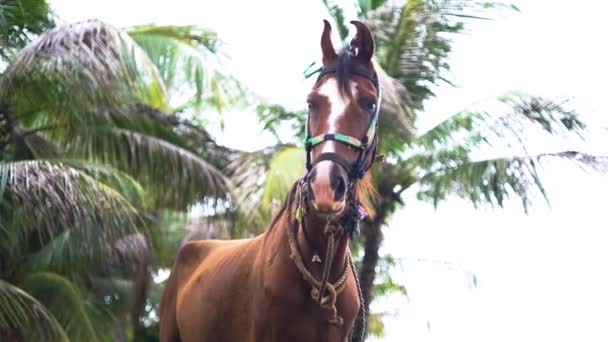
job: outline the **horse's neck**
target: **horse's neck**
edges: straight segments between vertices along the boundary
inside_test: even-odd
[[[260,267],[261,272],[255,272],[261,281],[266,297],[254,296],[254,298],[266,298],[257,300],[254,306],[265,308],[266,318],[258,320],[260,335],[259,340],[283,341],[287,340],[300,341],[344,341],[359,309],[356,294],[352,287],[345,286],[339,297],[330,310],[325,310],[314,301],[314,289],[308,276],[305,277],[301,269],[292,258],[288,230],[294,229],[295,211],[288,198],[288,201],[265,234],[259,260],[263,263]],[[298,226],[298,233],[295,238],[304,266],[318,282],[322,279],[323,263],[312,263],[313,251],[306,241],[302,229]],[[347,258],[348,239],[344,238],[336,243],[336,249],[329,278],[330,286],[337,282],[344,271]],[[309,230],[311,242],[323,249],[318,252],[323,260],[327,244],[322,233],[324,225],[309,217],[305,224]],[[345,321],[338,333],[327,321],[331,319],[338,319],[339,317]],[[272,338],[264,333],[271,331]]]
[[[317,279],[321,279],[321,277],[325,263],[330,262],[326,256],[328,245],[328,238],[334,238],[325,235],[324,232],[327,222],[306,216],[304,219],[304,225],[299,227],[297,237],[298,245],[302,254],[302,257],[307,267]],[[347,253],[349,246],[348,238],[346,234],[341,234],[335,242],[335,252],[330,256],[332,265],[330,276],[330,281],[334,281],[341,275],[344,270]],[[316,260],[321,259],[321,262],[313,262],[313,256]],[[307,234],[310,241],[307,240],[306,236]],[[306,229],[306,234],[305,236],[304,229]]]
[[[299,251],[306,267],[313,275],[316,279],[320,280],[326,261],[326,252],[328,244],[327,238],[324,233],[326,222],[318,219],[309,214],[304,216],[304,225],[298,225],[296,238]],[[294,229],[295,212],[292,201],[293,196],[288,196],[287,201],[288,201],[275,220],[273,225],[267,233],[267,246],[273,253],[279,253],[281,260],[287,263],[288,267],[295,270],[296,266],[290,256],[291,252],[289,248],[287,229]],[[347,234],[342,234],[335,243],[335,250],[332,257],[332,264],[329,281],[335,281],[344,271],[349,246]],[[320,256],[321,262],[313,262],[313,256]],[[305,234],[303,229],[307,229]]]

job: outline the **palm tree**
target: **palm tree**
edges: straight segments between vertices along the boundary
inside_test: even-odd
[[[564,139],[584,137],[587,129],[575,111],[567,110],[565,103],[520,93],[502,95],[490,106],[495,110],[471,109],[461,110],[424,132],[416,132],[417,114],[424,111],[425,101],[435,96],[432,89],[441,83],[450,82],[442,76],[449,68],[448,59],[452,44],[450,37],[463,31],[469,21],[489,15],[493,9],[515,7],[492,2],[476,3],[459,0],[362,1],[355,4],[359,18],[370,26],[376,42],[376,64],[384,91],[380,123],[380,151],[386,155],[386,161],[373,169],[374,182],[377,186],[378,196],[372,204],[374,213],[361,226],[362,241],[356,241],[352,249],[361,256],[358,264],[361,284],[367,311],[374,297],[390,291],[406,292],[402,285],[393,283],[390,275],[377,278],[378,267],[390,265],[391,260],[382,260],[379,253],[382,242],[382,228],[392,213],[405,205],[403,195],[406,190],[415,191],[418,200],[431,202],[436,206],[452,194],[469,200],[476,206],[488,205],[502,207],[507,198],[518,198],[526,212],[536,197],[549,200],[537,170],[545,160],[553,158],[567,159],[587,169],[607,171],[608,158],[573,150],[550,151],[531,153],[526,148],[528,136],[560,137]],[[240,204],[250,218],[261,217],[257,221],[264,222],[292,183],[304,172],[304,154],[296,141],[280,141],[277,145],[258,152],[242,154],[234,166],[233,180],[239,185],[240,199],[251,199]],[[259,119],[271,130],[292,125],[299,139],[303,138],[305,112],[289,112],[277,105],[259,107]],[[348,30],[343,7],[328,0],[323,0],[343,42],[347,42]],[[317,63],[307,69],[308,77],[315,75]],[[254,182],[250,180],[263,178],[264,182]],[[499,147],[506,147],[506,152],[499,152]]]
[[[0,4],[0,17],[0,34],[5,68],[0,77],[0,334],[3,340],[38,338],[53,340],[114,340],[115,319],[130,314],[134,332],[137,336],[146,295],[151,255],[149,248],[162,243],[157,216],[164,209],[183,213],[197,203],[218,206],[229,197],[230,182],[218,168],[227,162],[225,150],[218,146],[202,127],[188,119],[203,108],[218,111],[244,100],[244,91],[236,80],[222,70],[217,35],[194,26],[145,26],[119,30],[96,19],[55,28],[42,34],[22,49],[32,34],[41,33],[53,23],[46,0],[12,0]],[[184,95],[179,98],[170,97],[178,90]]]

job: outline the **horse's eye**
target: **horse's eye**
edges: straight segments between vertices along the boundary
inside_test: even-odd
[[[308,114],[312,114],[318,111],[319,107],[317,103],[314,101],[309,101],[308,103],[308,107],[307,112]]]
[[[367,110],[373,113],[374,111],[375,113],[376,107],[377,105],[375,101],[369,101],[368,103],[367,101],[366,108]]]

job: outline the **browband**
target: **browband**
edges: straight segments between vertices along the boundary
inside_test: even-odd
[[[380,88],[378,78],[376,73],[371,72],[365,69],[350,65],[349,68],[349,73],[357,75],[369,79],[375,86],[378,91]],[[337,72],[338,68],[338,64],[332,64],[322,69],[317,79],[317,83],[324,75],[332,73]]]

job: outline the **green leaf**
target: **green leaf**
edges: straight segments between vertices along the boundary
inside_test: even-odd
[[[343,8],[332,0],[322,0],[323,5],[325,6],[329,14],[332,18],[338,31],[340,37],[343,42],[347,38],[349,31],[346,21]]]
[[[21,336],[28,337],[38,340],[69,341],[68,337],[61,325],[45,306],[23,290],[1,279],[0,280],[0,330],[9,331],[17,330]]]
[[[268,131],[273,134],[277,141],[281,143],[298,143],[304,140],[305,134],[305,125],[307,118],[305,111],[289,111],[280,105],[272,104],[259,104],[256,108],[258,118],[263,127],[263,131]],[[279,132],[288,128],[295,134],[291,135],[298,140],[296,141],[283,142],[280,136]]]
[[[21,48],[27,44],[33,35],[39,34],[54,26],[54,23],[49,6],[46,0],[3,0],[0,4],[0,60],[6,61],[10,59],[13,52],[17,49]]]
[[[132,176],[109,165],[105,164],[100,164],[82,160],[74,159],[54,159],[53,162],[59,162],[76,170],[81,171],[98,181],[118,191],[130,204],[136,208],[142,208],[144,203],[145,192],[143,188]]]
[[[65,143],[70,154],[108,164],[127,173],[143,185],[146,190],[153,195],[149,204],[155,207],[165,207],[184,210],[199,202],[221,198],[226,198],[230,189],[230,182],[216,167],[189,150],[169,143],[156,137],[130,130],[117,128],[109,126],[85,126],[74,128],[78,131],[71,135]]]
[[[45,272],[28,275],[21,283],[21,287],[33,296],[49,310],[61,325],[71,340],[76,341],[98,341],[98,335],[94,328],[90,318],[87,313],[85,307],[85,301],[79,289],[67,279],[57,274]]]
[[[23,161],[10,163],[0,163],[0,178],[8,179],[3,201],[9,206],[5,209],[0,208],[1,222],[12,222],[10,230],[18,230],[22,236],[32,233],[38,236],[39,241],[45,241],[68,229],[74,229],[88,238],[84,240],[99,243],[113,241],[122,236],[136,231],[142,222],[137,210],[114,189],[96,180],[85,173],[58,162],[46,161]],[[28,215],[21,215],[24,211]]]
[[[194,26],[139,26],[127,30],[128,33],[147,54],[159,71],[167,87],[175,93],[180,94],[179,105],[185,104],[198,110],[205,104],[211,105],[220,112],[228,106],[246,103],[246,92],[243,86],[225,70],[222,64],[226,58],[220,52],[220,44],[217,33]],[[188,98],[184,101],[183,94],[188,94]]]
[[[10,66],[0,85],[0,96],[13,113],[32,115],[51,112],[63,113],[67,111],[76,112],[93,108],[102,108],[113,111],[119,111],[125,104],[142,102],[161,109],[166,108],[164,86],[154,66],[143,51],[126,35],[111,26],[96,20],[90,20],[83,22],[62,26],[45,33],[22,50]]]
[[[273,147],[254,152],[241,153],[229,167],[231,177],[234,181],[235,195],[235,201],[238,205],[238,211],[243,215],[248,226],[255,232],[260,232],[265,229],[268,221],[283,202],[284,197],[296,180],[304,174],[305,151],[293,145],[278,145]]]
[[[282,203],[283,198],[289,191],[293,185],[305,172],[304,166],[305,162],[305,152],[302,148],[296,147],[286,148],[275,154],[272,159],[269,166],[263,193],[262,204],[264,208],[275,208]]]
[[[385,327],[382,319],[382,315],[378,314],[370,313],[369,318],[368,327],[368,331],[370,335],[380,338],[384,338],[384,329]]]

